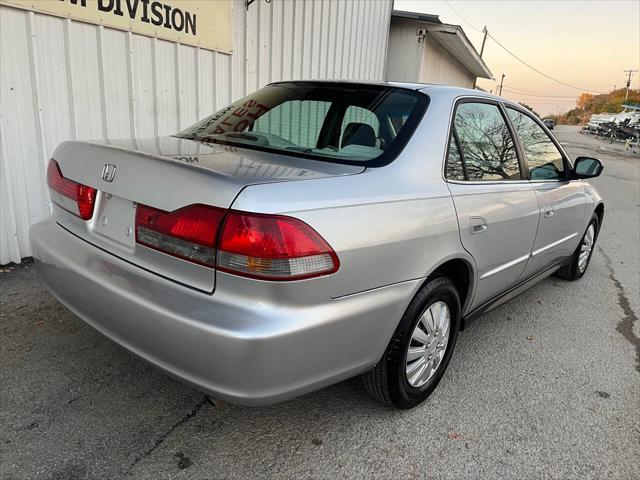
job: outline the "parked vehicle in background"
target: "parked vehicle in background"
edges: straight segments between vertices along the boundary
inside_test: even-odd
[[[589,157],[571,160],[533,114],[505,99],[473,90],[419,84],[308,82],[273,83],[172,137],[104,142],[64,142],[55,152],[47,170],[54,216],[31,229],[32,244],[43,280],[58,299],[90,325],[158,367],[216,397],[236,403],[258,405],[277,402],[362,373],[366,387],[378,399],[397,408],[410,408],[422,402],[439,383],[451,358],[459,331],[475,318],[554,272],[565,280],[578,280],[586,272],[604,215],[603,201],[586,179],[600,175],[602,163]]]
[[[550,130],[553,130],[555,125],[555,123],[553,119],[549,118],[543,120],[544,125]]]

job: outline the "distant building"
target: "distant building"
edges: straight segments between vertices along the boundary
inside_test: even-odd
[[[391,15],[386,70],[386,79],[392,81],[418,82],[450,85],[462,87],[473,88],[477,78],[492,79],[491,72],[469,40],[460,26],[445,24],[441,22],[438,16],[411,12],[393,10]]]

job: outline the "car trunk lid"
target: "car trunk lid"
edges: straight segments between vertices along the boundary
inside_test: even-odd
[[[331,163],[207,144],[173,137],[117,140],[101,142],[66,142],[60,145],[53,156],[65,178],[95,188],[97,192],[93,215],[90,220],[84,221],[62,209],[56,209],[55,214],[58,223],[74,234],[123,259],[171,280],[202,291],[213,292],[215,276],[212,268],[164,253],[136,242],[136,208],[141,204],[166,212],[174,212],[191,205],[206,205],[225,209],[229,209],[238,194],[245,186],[266,183],[308,180],[361,173],[364,167]]]

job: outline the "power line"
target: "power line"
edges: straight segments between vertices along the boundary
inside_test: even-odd
[[[460,14],[453,7],[447,0],[443,0],[451,10],[468,26],[473,29],[479,32],[484,33],[482,30],[471,24]]]
[[[539,70],[520,58],[515,54],[508,49],[503,45],[494,37],[489,32],[488,36],[495,42],[504,50],[508,53],[514,58],[523,64],[539,74],[557,83],[573,89],[578,90],[584,92],[585,90],[579,87],[577,87],[561,81],[550,76]],[[602,94],[605,92],[601,92],[593,91],[598,94]]]
[[[508,88],[519,92],[532,95],[547,96],[552,96],[573,97],[577,97],[577,94],[561,95],[549,94],[538,92],[533,92],[526,90],[524,90],[518,87],[514,87],[510,85]]]
[[[503,89],[507,92],[531,96],[547,98],[555,98],[576,99],[578,95],[551,95],[535,93],[525,91],[517,89],[513,87],[506,87]]]
[[[579,90],[583,92],[586,91],[582,88],[580,88],[561,81],[539,70],[520,58],[501,43],[490,33],[487,34],[493,41],[510,55],[517,60],[540,75],[548,79],[572,89]],[[443,0],[447,5],[463,22],[471,28],[481,33],[481,30],[475,26],[471,24],[461,15],[457,11],[447,0]],[[599,92],[594,90],[594,93],[602,94],[605,92]]]
[[[508,98],[513,101],[527,103],[527,102],[536,104],[537,105],[570,105],[575,103],[570,100],[566,100],[554,101],[545,100],[541,101],[533,99],[528,99]]]

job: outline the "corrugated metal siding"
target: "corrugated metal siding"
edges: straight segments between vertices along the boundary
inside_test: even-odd
[[[31,255],[28,234],[30,225],[48,216],[50,209],[44,178],[46,163],[59,142],[69,139],[83,139],[156,136],[174,133],[241,96],[275,80],[311,78],[383,79],[388,30],[392,0],[288,0],[256,1],[246,11],[243,0],[234,2],[233,29],[234,53],[228,55],[56,17],[0,6],[0,265]]]

